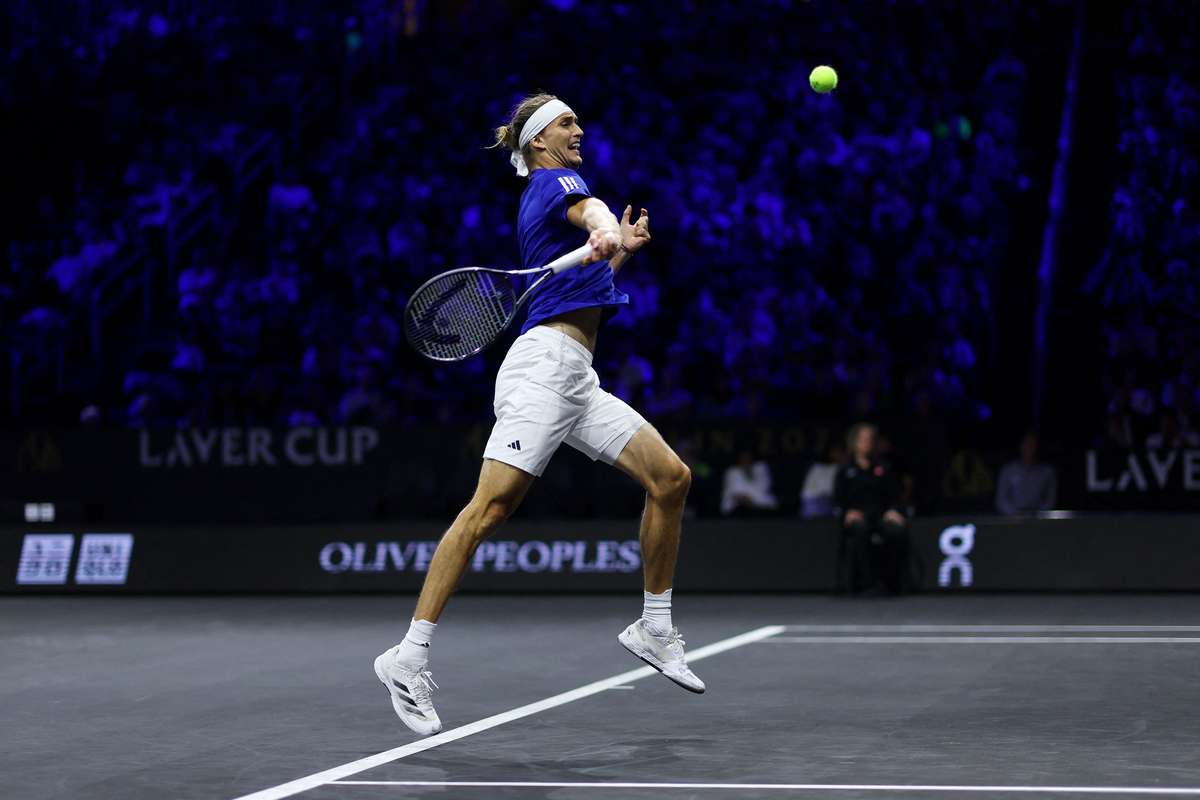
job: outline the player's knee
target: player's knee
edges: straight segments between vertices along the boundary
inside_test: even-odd
[[[648,491],[654,499],[663,502],[677,502],[681,503],[685,500],[691,484],[691,469],[680,460],[676,460],[666,472],[651,483]]]
[[[515,510],[515,505],[501,498],[497,498],[487,502],[482,510],[479,526],[483,529],[485,537],[495,531]]]
[[[500,526],[515,510],[515,504],[508,502],[505,498],[475,499],[468,508],[468,524],[465,528],[476,542],[481,541],[496,531]]]
[[[676,466],[675,480],[681,497],[686,497],[690,488],[692,480],[692,473],[690,468],[680,460]]]

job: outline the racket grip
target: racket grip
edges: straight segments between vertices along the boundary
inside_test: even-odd
[[[586,244],[562,256],[547,264],[545,268],[550,270],[556,274],[565,270],[573,268],[577,266],[592,253],[592,247]]]

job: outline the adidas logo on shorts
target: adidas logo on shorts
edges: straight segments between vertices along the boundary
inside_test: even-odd
[[[521,450],[521,446],[519,440],[517,440],[508,444],[507,447],[514,450],[519,451]]]

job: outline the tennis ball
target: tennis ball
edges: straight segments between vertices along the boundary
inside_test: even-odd
[[[813,90],[822,94],[830,92],[837,87],[838,77],[836,71],[832,68],[825,65],[814,67],[810,75],[810,84]]]

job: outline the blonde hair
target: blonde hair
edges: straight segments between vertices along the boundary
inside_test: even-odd
[[[508,124],[494,128],[495,142],[488,148],[503,147],[511,151],[518,151],[520,133],[525,124],[540,107],[557,98],[551,94],[541,92],[527,96],[514,106],[510,113],[510,120]],[[529,163],[532,155],[531,149],[528,145],[521,154]]]

